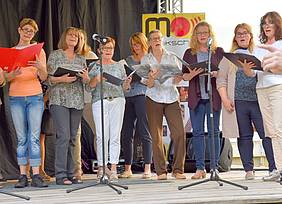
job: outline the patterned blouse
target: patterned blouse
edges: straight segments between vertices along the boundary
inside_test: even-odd
[[[119,61],[121,62],[115,62],[117,63],[103,65],[103,72],[108,73],[120,79],[125,79],[126,77],[126,73],[124,67],[124,61]],[[104,98],[113,97],[113,98],[120,97],[124,97],[124,95],[122,85],[121,86],[117,86],[108,82],[103,82],[103,92]],[[91,88],[92,96],[92,102],[94,103],[100,100],[100,92],[101,86],[102,85],[98,84],[95,88]],[[90,65],[90,67],[92,67],[91,71],[89,73],[90,78],[92,78],[96,76],[100,73],[100,64],[95,63]]]
[[[67,108],[74,108],[79,110],[83,109],[84,105],[84,92],[83,94],[84,86],[81,78],[72,83],[58,83],[54,84],[50,83],[49,105],[56,105],[63,106]],[[52,52],[49,57],[47,62],[48,72],[49,75],[53,75],[58,67],[62,67],[70,69],[75,70],[83,69],[86,63],[86,61],[84,57],[76,54],[74,60],[69,60],[65,54],[63,50],[59,49]]]
[[[162,84],[160,84],[156,79],[154,85],[152,88],[147,87],[146,96],[158,103],[163,103],[168,104],[176,102],[179,98],[179,94],[175,84],[173,82],[173,78],[169,78]],[[169,53],[165,50],[164,51],[161,60],[161,62],[159,63],[152,53],[149,53],[144,56],[141,60],[141,64],[167,64],[177,65],[181,71],[181,69],[179,63],[179,62],[175,56]]]

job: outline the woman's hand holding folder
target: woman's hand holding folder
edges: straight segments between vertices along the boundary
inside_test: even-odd
[[[188,81],[192,80],[193,78],[203,72],[205,70],[202,68],[196,68],[192,69],[189,67],[187,67],[189,71],[189,73],[184,73],[183,76],[183,80]]]
[[[243,62],[239,60],[238,61],[238,62],[241,66],[242,67],[244,72],[247,76],[252,77],[255,75],[255,72],[251,69],[256,66],[253,62],[247,62],[246,58]]]
[[[77,77],[75,76],[68,76],[71,74],[66,74],[59,77],[55,77],[60,79],[59,80],[58,82],[69,83],[71,83],[77,80]]]
[[[90,78],[88,74],[88,69],[86,66],[86,68],[82,70],[82,71],[77,74],[80,78],[81,77],[84,83],[88,83],[90,80]]]

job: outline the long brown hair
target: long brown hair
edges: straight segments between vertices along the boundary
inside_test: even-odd
[[[248,49],[251,54],[253,50],[255,45],[254,46],[254,42],[252,30],[251,26],[245,23],[240,23],[239,25],[238,23],[234,30],[234,36],[232,42],[232,44],[230,52],[233,52],[239,48],[239,46],[236,40],[236,35],[237,31],[241,28],[244,29],[250,34],[251,38],[249,42]]]
[[[62,34],[59,41],[58,46],[59,49],[66,50],[68,47],[66,43],[66,37],[69,32],[73,32],[77,34],[78,38],[78,42],[76,46],[74,48],[74,52],[78,54],[80,53],[81,49],[79,37],[79,29],[74,27],[69,27],[65,29],[65,30]]]
[[[275,39],[276,41],[282,39],[282,19],[278,12],[273,11],[272,12],[268,12],[263,16],[261,17],[260,24],[260,34],[259,38],[261,43],[266,43],[268,39],[264,32],[263,26],[266,22],[265,23],[267,16],[271,21],[271,23],[273,23],[275,27]]]
[[[216,50],[217,46],[215,39],[214,33],[210,24],[204,21],[201,21],[195,26],[193,30],[191,39],[190,43],[190,47],[192,51],[192,54],[196,54],[200,49],[199,42],[198,43],[197,32],[199,27],[204,27],[204,26],[208,27],[209,33],[209,35],[212,40],[211,49],[213,53]]]

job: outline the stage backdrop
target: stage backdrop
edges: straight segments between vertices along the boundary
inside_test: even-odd
[[[39,31],[34,39],[39,42],[45,42],[44,46],[47,56],[52,50],[57,49],[57,44],[60,36],[64,29],[70,26],[82,28],[86,30],[90,44],[93,48],[94,42],[90,39],[93,33],[114,37],[117,41],[114,59],[118,60],[125,57],[129,54],[128,40],[130,35],[134,32],[141,31],[141,26],[142,14],[147,13],[156,13],[157,9],[157,0],[63,0],[0,0],[0,47],[11,47],[17,44],[18,38],[17,30],[19,21],[24,17],[30,17],[36,20],[39,26]],[[7,86],[4,90],[0,88],[0,95],[5,105],[1,107],[0,118],[0,170],[6,178],[14,178],[18,175],[18,170],[16,158],[16,138],[14,129],[11,120],[7,95]]]

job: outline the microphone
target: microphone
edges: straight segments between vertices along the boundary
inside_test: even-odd
[[[212,43],[212,41],[213,41],[211,37],[209,37],[207,42],[207,46],[210,47]]]
[[[95,33],[95,34],[92,35],[92,39],[95,40],[96,40],[101,43],[106,43],[107,41],[107,37],[103,36],[100,35]]]

